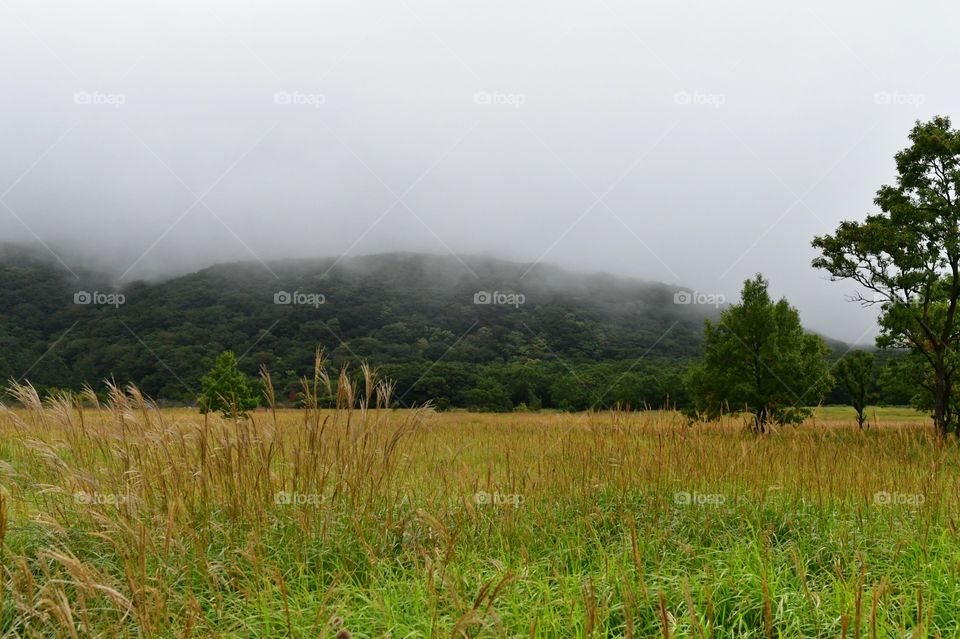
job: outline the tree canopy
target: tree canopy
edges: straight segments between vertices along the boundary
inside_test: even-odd
[[[947,117],[936,117],[927,122],[917,122],[908,136],[912,144],[894,156],[898,174],[895,184],[881,186],[874,201],[880,212],[868,215],[864,221],[843,221],[833,235],[816,237],[812,244],[822,252],[812,265],[826,270],[834,280],[853,280],[869,292],[854,298],[865,305],[879,304],[881,308],[879,346],[911,348],[923,358],[931,374],[922,378],[921,383],[931,397],[934,422],[940,434],[959,432],[953,397],[960,358],[957,353],[960,330],[957,320],[957,307],[960,296],[960,136]]]
[[[834,368],[834,376],[847,392],[851,403],[857,414],[858,427],[863,428],[866,421],[865,408],[874,395],[872,391],[875,381],[875,359],[874,354],[863,350],[855,350],[846,354],[839,360]]]
[[[236,355],[231,351],[225,351],[218,356],[213,367],[201,381],[201,393],[196,402],[202,413],[218,411],[226,417],[244,417],[247,411],[257,407],[259,403],[260,397],[253,383],[238,368]]]
[[[832,382],[826,358],[828,350],[823,338],[804,332],[797,310],[784,299],[774,302],[769,295],[767,282],[759,273],[755,278],[745,281],[740,303],[724,310],[717,322],[706,321],[703,360],[689,370],[688,381],[694,400],[693,414],[711,419],[725,412],[748,412],[753,414],[755,430],[763,433],[770,422],[781,424],[799,422],[810,414],[809,406],[817,404],[831,387]]]

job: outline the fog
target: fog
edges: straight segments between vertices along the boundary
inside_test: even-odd
[[[956,32],[960,4],[925,2],[701,3],[432,1],[358,2],[55,2],[4,0],[0,5],[0,127],[0,241],[41,243],[66,264],[98,264],[125,280],[175,274],[220,261],[370,254],[394,250],[483,255],[656,280],[734,299],[745,277],[763,271],[776,295],[786,295],[812,330],[852,342],[868,343],[875,333],[875,313],[847,301],[855,285],[831,282],[810,266],[812,237],[871,211],[874,192],[894,177],[893,160],[914,120],[953,113],[960,93]]]

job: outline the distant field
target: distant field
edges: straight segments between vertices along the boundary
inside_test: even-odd
[[[881,428],[857,432],[850,408],[824,407],[810,423],[755,438],[735,419],[690,428],[676,413],[489,414],[394,411],[257,411],[251,420],[237,423],[183,409],[157,411],[130,396],[98,410],[61,406],[0,413],[1,636],[63,637],[331,637],[345,627],[356,637],[940,637],[960,635],[960,542],[960,448],[935,443],[925,415],[902,409],[877,409]]]
[[[871,423],[890,424],[905,423],[932,426],[932,421],[928,413],[918,411],[908,407],[868,407],[866,413]],[[824,406],[817,409],[814,416],[816,420],[836,421],[845,423],[851,422],[855,423],[856,413],[852,407],[846,406]]]

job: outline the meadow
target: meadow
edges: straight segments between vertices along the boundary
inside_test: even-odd
[[[64,396],[44,401],[28,386],[14,388],[18,403],[0,412],[0,637],[960,637],[960,550],[956,529],[960,506],[960,448],[937,441],[926,417],[905,409],[872,409],[871,428],[858,432],[850,408],[822,408],[808,422],[756,437],[737,416],[695,425],[672,411],[488,414],[386,409],[390,387],[368,377],[366,384],[340,386],[338,408],[259,409],[236,421],[187,409],[159,409],[133,388],[112,388],[109,401]]]

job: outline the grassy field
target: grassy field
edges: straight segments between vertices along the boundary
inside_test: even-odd
[[[129,390],[98,407],[63,401],[43,405],[23,391],[24,407],[0,413],[0,583],[0,635],[31,637],[592,637],[960,637],[960,550],[956,528],[960,507],[960,448],[936,443],[925,417],[909,411],[878,409],[874,428],[858,432],[850,409],[824,408],[809,423],[756,438],[736,419],[691,426],[673,412],[509,415],[375,410],[260,410],[239,423],[182,409],[158,411]]]
[[[877,407],[871,406],[865,411],[870,425],[884,426],[901,424],[902,425],[926,425],[933,428],[932,420],[927,413],[922,413],[911,408],[903,407]],[[826,406],[815,409],[811,424],[815,425],[821,422],[830,422],[845,426],[855,423],[856,413],[852,407],[844,406]]]

